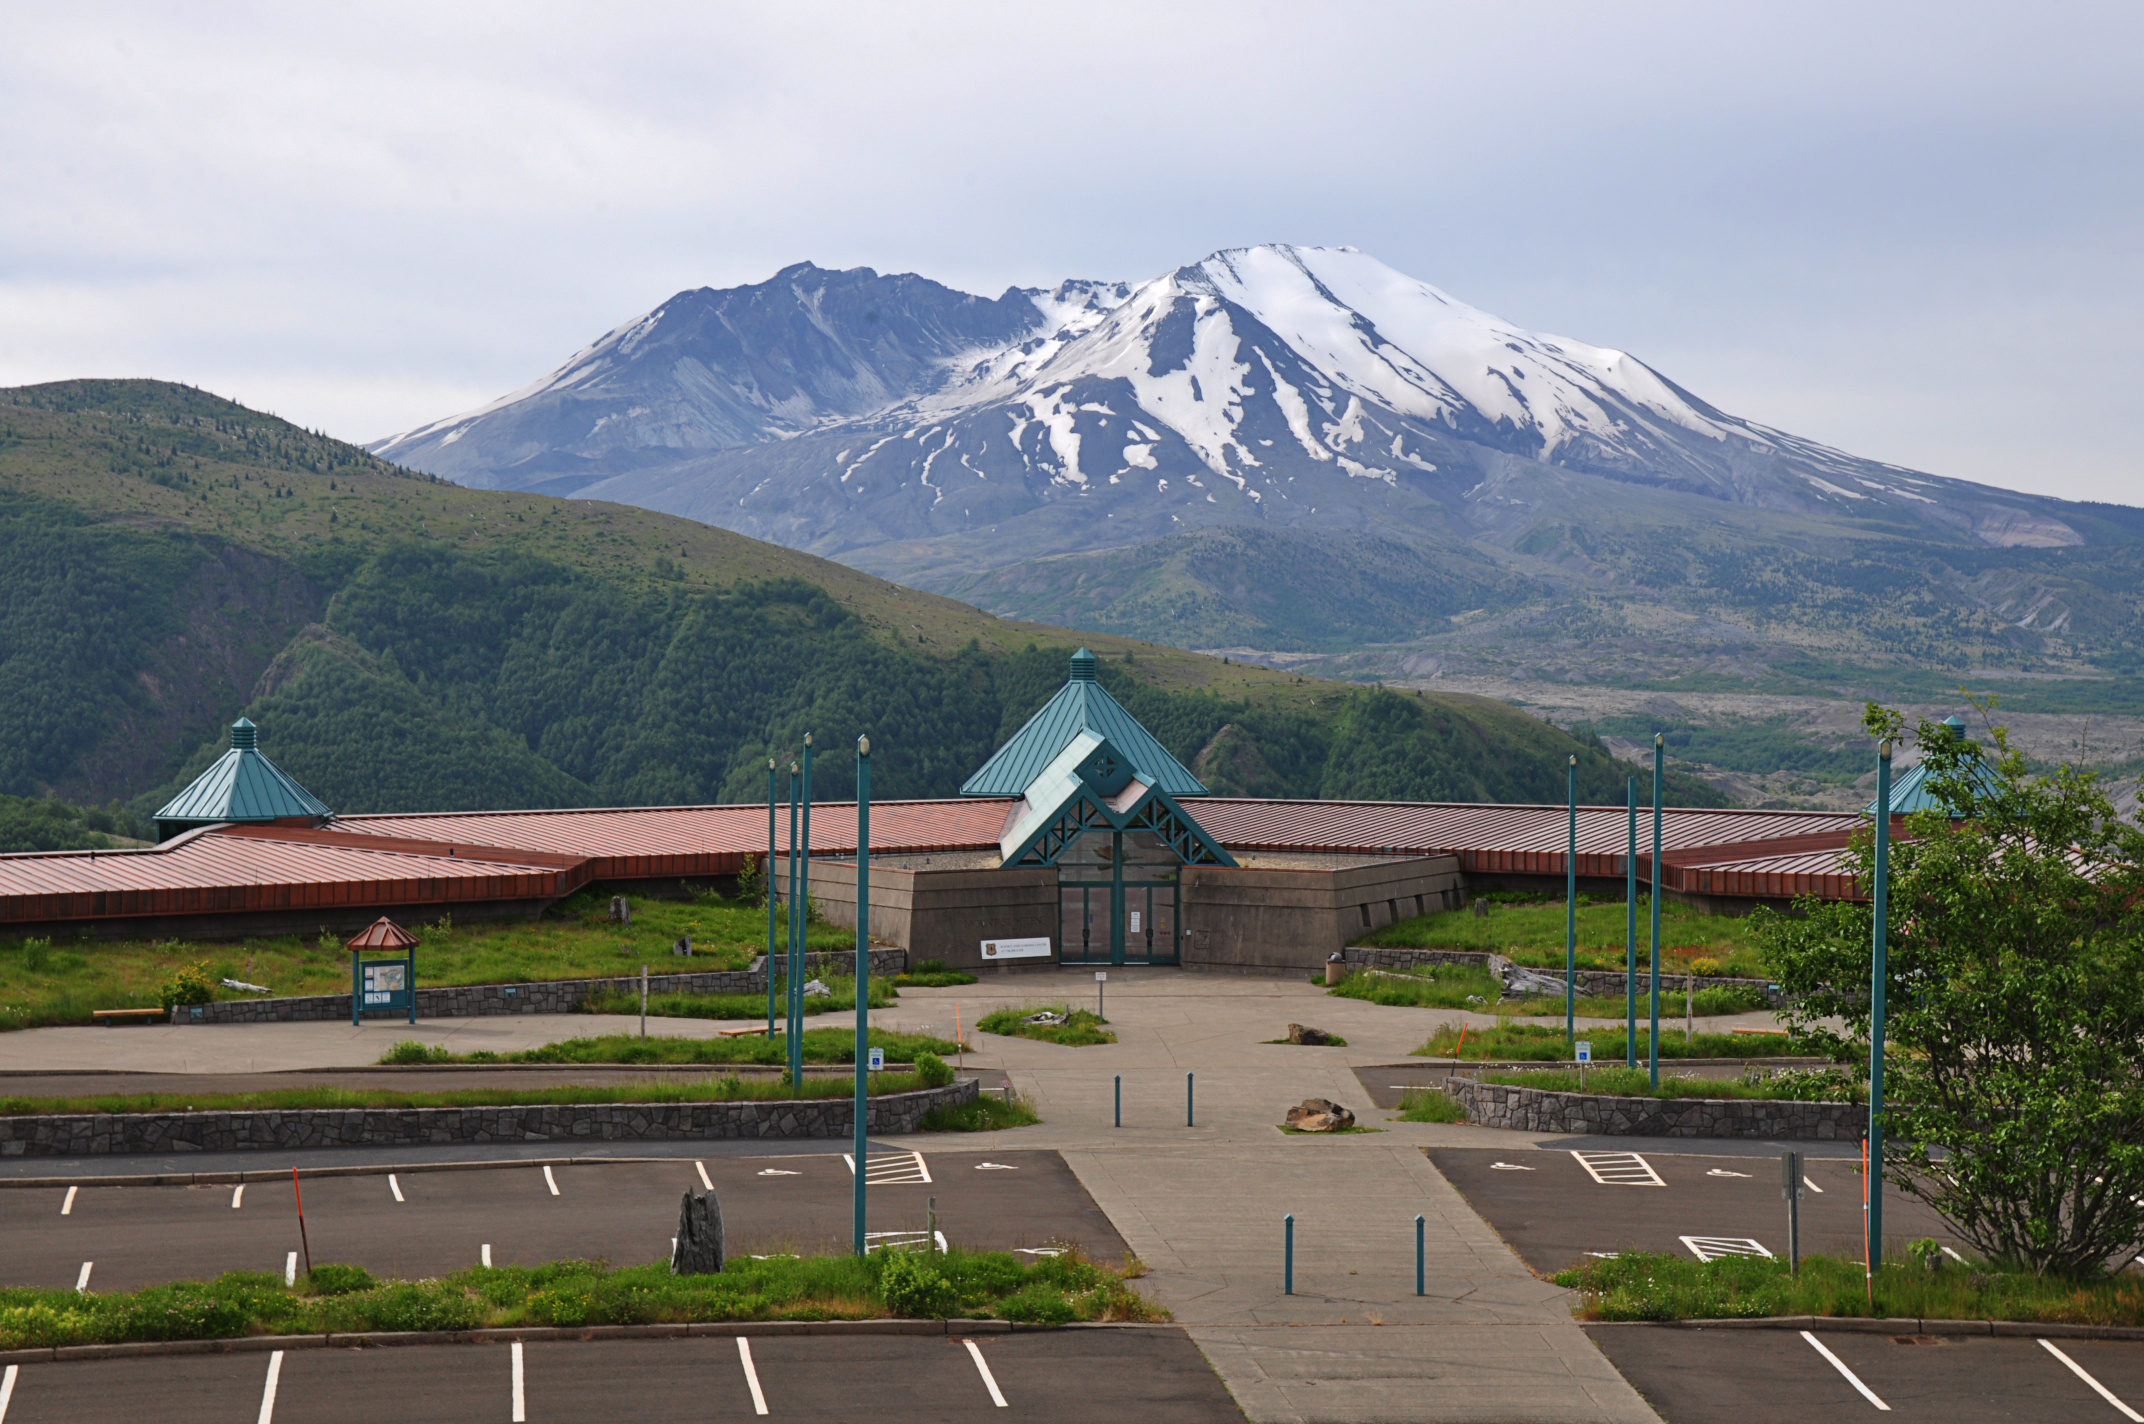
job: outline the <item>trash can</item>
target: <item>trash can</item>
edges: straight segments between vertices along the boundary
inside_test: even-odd
[[[1327,986],[1338,986],[1346,977],[1347,967],[1343,953],[1335,951],[1329,955],[1325,965],[1326,982]]]

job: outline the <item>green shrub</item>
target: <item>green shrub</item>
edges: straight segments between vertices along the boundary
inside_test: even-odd
[[[957,1107],[939,1104],[926,1113],[919,1123],[920,1131],[986,1131],[1037,1124],[1042,1120],[1027,1099],[1018,1097],[1009,1102],[1002,1097],[985,1092],[974,1103]]]
[[[951,1085],[955,1076],[954,1070],[935,1054],[924,1052],[918,1054],[915,1060],[915,1074],[925,1088],[936,1088]]]
[[[454,1061],[454,1054],[447,1047],[428,1045],[419,1041],[406,1039],[398,1041],[384,1053],[378,1061],[384,1065],[428,1064],[447,1063]]]
[[[957,1314],[960,1304],[955,1287],[927,1256],[918,1251],[889,1250],[883,1253],[879,1284],[881,1297],[887,1309],[898,1315],[916,1318],[941,1319]]]
[[[1398,1120],[1423,1123],[1459,1123],[1467,1121],[1463,1106],[1449,1092],[1433,1087],[1409,1091],[1402,1096]]]
[[[178,1005],[198,1005],[213,1002],[217,985],[207,961],[197,961],[193,964],[181,966],[161,988],[162,1007],[167,1011]]]
[[[322,1296],[335,1296],[374,1289],[377,1283],[367,1270],[355,1265],[324,1263],[314,1266],[306,1278],[305,1289],[312,1294]]]
[[[1069,1008],[1061,1004],[1001,1009],[981,1018],[976,1025],[979,1031],[1009,1036],[1021,1036],[1068,1046],[1090,1046],[1117,1042],[1116,1036],[1102,1026],[1106,1021],[1091,1011]],[[1028,1023],[1028,1018],[1045,1011],[1065,1015],[1065,1022],[1053,1024]]]

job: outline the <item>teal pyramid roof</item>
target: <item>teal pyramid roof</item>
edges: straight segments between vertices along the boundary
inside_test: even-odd
[[[326,818],[332,812],[256,748],[257,727],[243,716],[232,727],[232,747],[154,816],[158,822],[255,822],[291,818]]]
[[[1928,810],[1948,810],[1947,806],[1934,792],[1930,785],[1931,769],[1924,761],[1894,778],[1891,791],[1891,810],[1894,815],[1905,815]],[[1999,776],[1982,760],[1979,765],[1978,779],[1983,787],[1993,790],[2000,782]],[[1954,716],[1944,722],[1953,737],[1963,738],[1967,726],[1961,718]],[[1864,814],[1874,816],[1878,808],[1873,799],[1864,810]]]
[[[1071,659],[1071,676],[1067,684],[961,787],[962,796],[1021,797],[1073,741],[1086,734],[1100,737],[1130,762],[1140,780],[1175,797],[1208,795],[1208,789],[1184,767],[1097,681],[1095,656],[1082,647]]]

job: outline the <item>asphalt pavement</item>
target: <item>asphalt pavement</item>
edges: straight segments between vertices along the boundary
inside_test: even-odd
[[[507,1163],[469,1170],[388,1172],[228,1184],[113,1186],[95,1182],[0,1189],[0,1285],[111,1291],[241,1269],[286,1274],[308,1248],[312,1261],[359,1264],[378,1275],[413,1279],[480,1264],[536,1264],[564,1258],[601,1259],[620,1265],[667,1259],[684,1192],[715,1191],[732,1253],[847,1250],[852,1229],[853,1174],[848,1153],[821,1152],[546,1166]],[[938,1153],[892,1148],[869,1153],[867,1230],[890,1240],[925,1230],[935,1200],[939,1231],[950,1244],[991,1250],[1040,1251],[1075,1243],[1097,1259],[1114,1262],[1127,1252],[1123,1239],[1056,1152],[1044,1150]],[[298,1199],[302,1190],[306,1232],[299,1230]]]
[[[1643,1249],[1691,1257],[1726,1253],[1788,1255],[1788,1220],[1778,1143],[1767,1157],[1712,1155],[1699,1144],[1650,1138],[1617,1138],[1585,1150],[1428,1148],[1432,1163],[1530,1267],[1547,1276],[1565,1270],[1592,1255]],[[1857,1257],[1862,1254],[1862,1181],[1858,1158],[1808,1160],[1799,1236],[1802,1253]],[[1949,1228],[1931,1210],[1891,1188],[1885,1198],[1886,1234],[1892,1244],[1928,1236],[1963,1250]]]
[[[1809,1424],[1812,1420],[1929,1421],[1933,1424],[2117,1424],[2136,1420],[2144,1403],[2144,1343],[2063,1339],[1965,1337],[1840,1331],[1593,1325],[1586,1332],[1667,1424]]]
[[[971,1335],[710,1336],[670,1339],[470,1344],[366,1349],[337,1348],[36,1364],[10,1369],[0,1390],[0,1416],[10,1424],[85,1424],[132,1418],[187,1424],[257,1420],[259,1424],[444,1424],[448,1421],[750,1420],[756,1418],[908,1424],[1015,1419],[1045,1421],[1139,1420],[1157,1424],[1226,1424],[1244,1417],[1185,1332],[1165,1327]]]

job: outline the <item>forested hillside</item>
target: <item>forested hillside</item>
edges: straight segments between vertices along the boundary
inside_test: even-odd
[[[262,727],[262,747],[331,805],[344,812],[752,799],[762,793],[765,756],[794,748],[806,729],[829,749],[871,732],[882,797],[946,795],[1063,682],[1068,651],[1083,640],[1101,655],[1107,685],[1218,792],[1306,797],[1561,800],[1566,756],[1580,756],[1585,797],[1619,800],[1623,772],[1590,737],[1575,739],[1499,703],[1317,682],[1118,638],[1013,623],[837,565],[676,518],[633,509],[450,486],[189,388],[146,382],[75,382],[0,393],[0,793],[151,809],[220,751],[224,726],[242,711]],[[850,795],[846,757],[821,761],[823,795]],[[1710,787],[1678,777],[1673,800],[1717,805]]]

